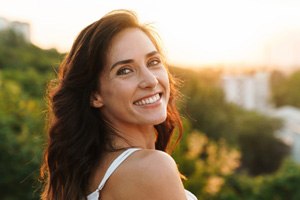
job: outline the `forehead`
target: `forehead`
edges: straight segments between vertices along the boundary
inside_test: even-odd
[[[113,39],[107,54],[107,60],[108,64],[112,64],[112,62],[116,62],[121,60],[138,58],[140,56],[144,56],[148,53],[157,50],[155,46],[148,36],[141,30],[137,28],[128,28],[117,34]]]

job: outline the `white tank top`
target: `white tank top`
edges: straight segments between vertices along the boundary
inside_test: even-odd
[[[99,198],[99,191],[101,191],[104,186],[106,182],[114,171],[116,170],[125,159],[133,153],[138,150],[141,150],[138,148],[131,148],[126,150],[117,157],[111,164],[107,170],[104,176],[97,189],[86,197],[89,200],[98,200]],[[197,198],[192,193],[187,190],[185,190],[185,192],[187,200],[197,200]]]

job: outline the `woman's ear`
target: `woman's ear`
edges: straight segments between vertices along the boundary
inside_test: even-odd
[[[103,106],[103,101],[101,95],[100,96],[99,92],[95,92],[91,95],[90,102],[91,106],[97,108],[99,108]]]

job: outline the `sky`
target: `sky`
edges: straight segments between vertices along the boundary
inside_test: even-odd
[[[30,23],[31,29],[31,42],[43,48],[56,48],[61,52],[68,52],[75,38],[83,28],[102,17],[106,13],[114,9],[129,9],[135,11],[142,23],[152,23],[162,38],[164,49],[170,63],[189,66],[219,65],[230,66],[277,66],[283,68],[290,68],[300,65],[300,0],[294,0],[178,0],[86,0],[82,1],[72,0],[0,0],[0,16],[12,21],[16,20]]]

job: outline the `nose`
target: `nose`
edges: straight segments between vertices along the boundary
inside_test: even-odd
[[[145,68],[141,70],[140,76],[140,80],[139,87],[142,88],[155,88],[157,86],[158,82],[158,80],[156,76],[149,68],[145,67]]]

